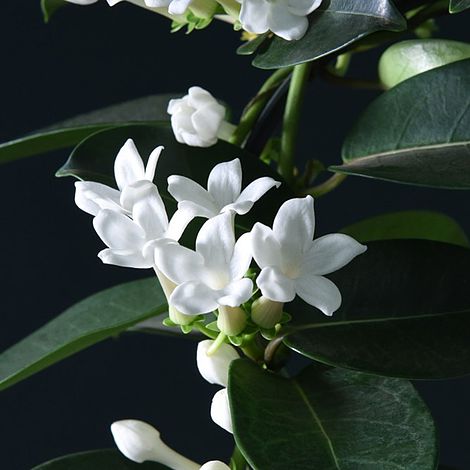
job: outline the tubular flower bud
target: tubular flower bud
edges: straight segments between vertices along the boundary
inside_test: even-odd
[[[232,421],[231,417],[228,397],[228,393],[226,387],[215,394],[212,401],[210,414],[213,421],[228,432],[233,434]]]
[[[228,382],[228,372],[230,364],[232,361],[239,358],[237,351],[230,345],[225,343],[221,344],[213,354],[209,355],[207,354],[214,341],[210,340],[205,340],[200,342],[199,342],[197,350],[197,366],[200,373],[205,380],[212,384],[216,384],[227,388]]]
[[[283,311],[283,303],[279,302],[273,301],[263,296],[259,297],[252,305],[251,317],[254,323],[258,325],[263,328],[268,329],[273,328],[281,320]]]
[[[217,321],[217,326],[221,332],[228,336],[235,336],[241,333],[245,328],[247,320],[247,317],[245,313],[240,307],[236,307],[224,306],[220,305],[218,310],[219,314]]]
[[[206,463],[199,469],[202,470],[230,470],[230,467],[228,466],[224,463],[220,461],[211,461]]]

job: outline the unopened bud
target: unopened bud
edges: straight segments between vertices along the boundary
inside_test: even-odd
[[[206,463],[199,469],[202,470],[230,470],[230,467],[228,466],[224,463],[220,461],[211,461]]]
[[[160,463],[174,470],[198,470],[201,466],[179,454],[165,444],[161,440],[159,431],[152,426],[144,422],[136,420],[123,420],[115,422],[111,425],[111,430],[116,444],[120,451],[129,459],[135,462],[140,463],[147,461],[152,461]]]
[[[210,414],[213,421],[218,425],[227,431],[233,434],[232,423],[229,404],[228,395],[227,389],[225,388],[216,393],[213,398],[212,401]]]
[[[212,355],[208,355],[208,351],[215,342],[211,340],[205,340],[198,343],[197,354],[197,366],[200,373],[205,380],[212,384],[216,384],[227,388],[228,382],[228,372],[230,364],[232,361],[239,358],[237,351],[230,345],[226,343],[222,343]]]
[[[265,329],[270,329],[280,322],[282,316],[284,303],[273,301],[263,296],[262,296],[252,304],[251,317],[254,323]]]
[[[241,333],[245,328],[247,319],[246,318],[246,313],[239,307],[219,306],[219,315],[217,321],[217,326],[219,330],[223,333],[228,336],[235,336]]]

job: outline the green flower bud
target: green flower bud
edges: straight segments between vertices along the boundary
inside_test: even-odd
[[[181,325],[183,326],[191,324],[197,317],[193,315],[188,315],[184,314],[177,310],[174,306],[170,305],[169,306],[169,317],[171,321],[177,325]]]
[[[283,303],[274,301],[262,296],[252,304],[252,308],[251,317],[254,323],[261,327],[265,329],[269,329],[274,327],[281,320],[283,311]]]
[[[465,59],[470,57],[470,44],[450,40],[438,39],[419,39],[417,40],[408,40],[397,43],[388,48],[382,55],[379,62],[379,78],[386,88],[390,88],[407,79],[431,69],[456,61]]]
[[[220,332],[221,332],[228,336],[235,336],[241,333],[245,328],[247,320],[245,311],[239,307],[219,306],[219,315],[217,321],[217,326]]]

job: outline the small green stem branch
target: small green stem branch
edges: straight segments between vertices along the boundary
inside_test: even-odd
[[[209,356],[215,353],[218,349],[225,341],[227,337],[224,333],[220,332],[217,336],[213,343],[210,347],[207,352],[208,357]]]
[[[268,101],[272,93],[292,71],[292,67],[288,67],[286,68],[278,69],[270,76],[262,86],[256,96],[248,104],[243,113],[238,126],[230,139],[230,143],[235,145],[242,146]]]
[[[233,470],[245,470],[247,465],[246,459],[245,458],[241,452],[237,445],[235,445],[230,461],[230,469]]]
[[[209,338],[214,340],[218,337],[218,333],[216,331],[212,330],[211,330],[204,325],[198,322],[195,322],[194,324],[194,328],[198,329],[200,332]]]
[[[292,184],[294,177],[293,168],[294,170],[294,158],[301,113],[301,107],[310,75],[312,64],[308,63],[295,66],[290,85],[284,114],[283,125],[283,130],[281,140],[281,151],[278,170],[287,182]]]
[[[333,190],[337,187],[346,179],[347,175],[339,173],[336,173],[324,182],[316,186],[307,189],[302,192],[302,195],[310,195],[315,197],[319,197],[325,195]]]

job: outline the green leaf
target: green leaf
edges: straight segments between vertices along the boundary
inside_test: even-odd
[[[340,232],[351,236],[361,242],[367,242],[375,240],[408,239],[422,239],[438,241],[457,245],[468,248],[470,246],[469,241],[465,233],[458,223],[453,219],[446,215],[441,213],[428,211],[403,211],[394,213],[385,214],[363,220],[359,222],[343,228]]]
[[[115,187],[113,167],[115,158],[119,150],[128,138],[133,139],[143,159],[146,160],[151,151],[158,145],[163,145],[165,149],[158,163],[156,174],[156,182],[163,196],[172,200],[166,191],[168,176],[175,174],[187,176],[206,188],[208,175],[213,167],[220,162],[240,158],[246,184],[259,177],[268,175],[280,181],[280,176],[253,155],[238,147],[221,140],[214,146],[207,148],[190,147],[177,142],[169,125],[161,123],[153,126],[145,125],[132,125],[101,131],[89,137],[76,147],[63,167],[57,172],[57,176],[74,176],[82,179],[100,182]],[[286,184],[278,189],[273,189],[257,203],[247,215],[236,219],[237,225],[248,230],[256,220],[271,224],[275,214],[282,203],[293,195]]]
[[[400,31],[406,28],[406,22],[390,0],[357,0],[353,1],[343,0],[330,0],[322,4],[310,17],[310,26],[304,37],[297,41],[289,41],[276,37],[254,58],[253,65],[265,69],[281,68],[315,60],[342,49],[367,35],[380,30]]]
[[[268,38],[271,33],[267,32],[257,36],[257,37],[239,46],[237,50],[237,54],[242,55],[251,55],[255,53]]]
[[[315,309],[300,301],[285,309],[292,315],[292,328],[299,328],[284,339],[287,346],[303,355],[323,363],[381,375],[420,379],[434,379],[460,376],[470,373],[470,250],[458,246],[425,240],[394,240],[390,241],[375,241],[367,244],[368,250],[342,269],[328,276],[340,289],[343,300],[341,308],[330,317],[325,316]]]
[[[436,434],[430,413],[410,383],[404,380],[376,377],[356,372],[336,369],[321,372],[315,367],[309,367],[296,378],[287,379],[264,370],[248,360],[240,359],[233,362],[230,369],[229,392],[234,434],[238,446],[254,469],[284,470],[288,469],[305,470],[315,469],[328,470],[381,469],[434,470],[437,465],[437,451]]]
[[[167,311],[166,299],[155,277],[124,284],[108,289],[84,299],[70,308],[35,332],[0,354],[0,391],[65,358],[100,341],[124,331],[138,323]]]
[[[64,0],[41,0],[41,7],[43,14],[44,20],[47,24],[49,22],[52,15],[60,8],[68,4],[68,2]]]
[[[343,146],[343,165],[329,168],[333,171],[403,183],[453,189],[470,189],[470,58],[428,71],[406,80],[383,94],[368,107],[347,137]]]
[[[72,146],[77,144],[86,137],[100,130],[112,127],[118,124],[134,122],[143,122],[169,120],[166,111],[169,100],[178,94],[165,94],[163,95],[154,95],[141,98],[110,106],[74,117],[40,130],[34,132],[24,137],[0,144],[0,163],[4,163],[22,158]]]
[[[42,464],[33,468],[32,470],[136,470],[140,469],[145,470],[164,470],[170,468],[159,464],[151,462],[146,462],[139,464],[133,462],[126,458],[116,450],[112,449],[107,449],[103,450],[97,450],[82,452],[61,457]]]
[[[465,10],[470,8],[470,0],[450,0],[449,8],[449,12],[453,14],[454,13],[459,13]]]

